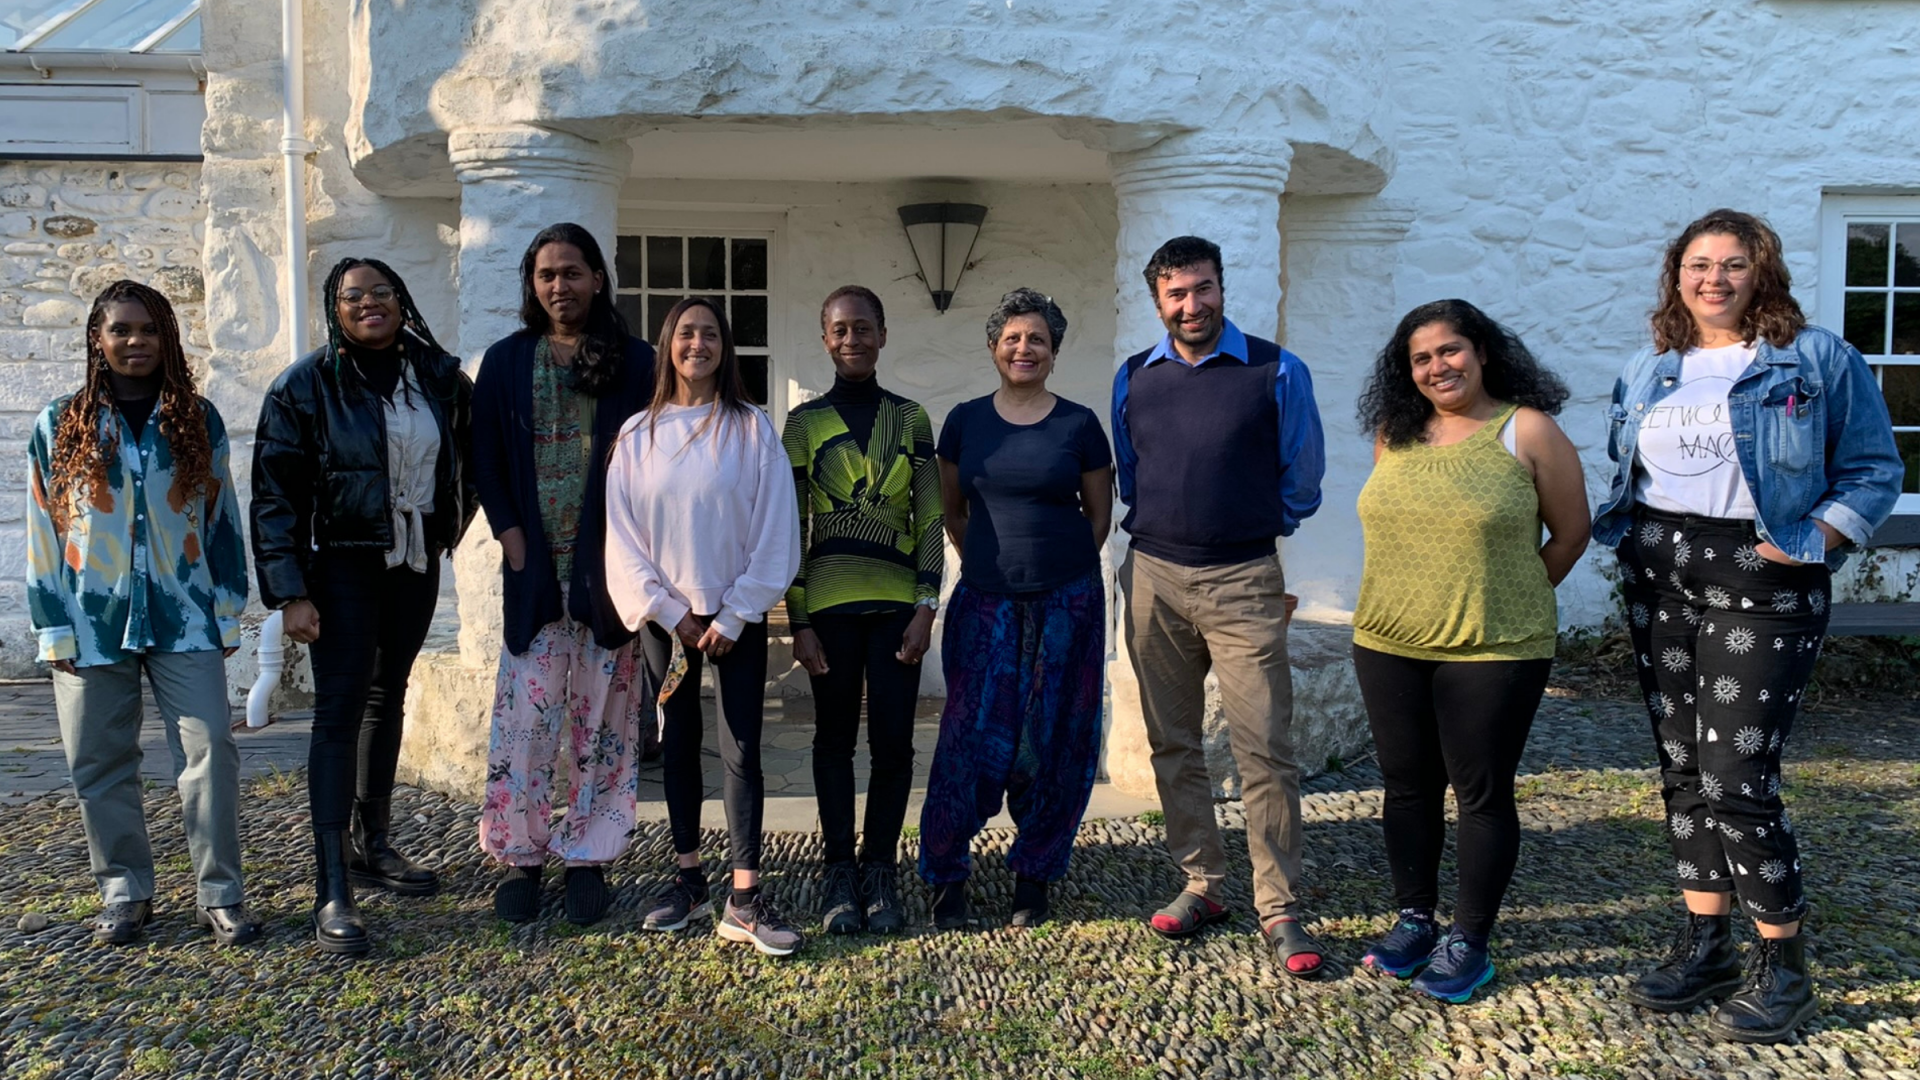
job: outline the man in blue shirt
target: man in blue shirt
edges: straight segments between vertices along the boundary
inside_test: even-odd
[[[1150,259],[1144,274],[1167,334],[1157,346],[1130,357],[1116,373],[1111,414],[1120,489],[1132,545],[1119,576],[1127,599],[1121,621],[1138,682],[1169,847],[1187,875],[1187,886],[1150,924],[1165,937],[1187,936],[1229,916],[1220,898],[1226,867],[1203,745],[1204,679],[1210,668],[1219,679],[1231,744],[1241,774],[1258,921],[1289,975],[1315,977],[1323,970],[1323,950],[1304,930],[1297,893],[1302,847],[1299,776],[1290,738],[1292,694],[1287,651],[1284,579],[1274,543],[1319,508],[1325,444],[1308,370],[1299,358],[1263,339],[1246,335],[1225,318],[1220,249],[1201,237],[1169,239]]]

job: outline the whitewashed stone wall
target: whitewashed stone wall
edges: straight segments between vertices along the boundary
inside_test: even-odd
[[[1377,196],[1289,201],[1282,218],[1287,266],[1287,338],[1314,367],[1328,424],[1331,469],[1326,506],[1287,547],[1288,569],[1312,603],[1350,611],[1359,586],[1360,536],[1352,502],[1369,468],[1368,444],[1351,419],[1361,377],[1401,314],[1420,303],[1446,297],[1467,298],[1519,332],[1534,351],[1566,377],[1575,393],[1560,420],[1587,462],[1590,497],[1602,497],[1607,475],[1603,410],[1620,367],[1646,341],[1661,249],[1686,222],[1718,206],[1765,214],[1782,236],[1799,299],[1816,322],[1837,328],[1840,313],[1817,310],[1819,207],[1823,191],[1920,191],[1920,101],[1916,101],[1913,56],[1920,51],[1920,21],[1907,6],[1879,4],[1738,4],[1707,10],[1675,0],[1630,4],[1448,0],[1387,21],[1392,75],[1385,104],[1396,161],[1393,179]],[[1611,556],[1594,551],[1559,590],[1564,626],[1593,626],[1614,614]],[[1915,552],[1857,558],[1836,590],[1845,599],[1912,599]],[[1295,239],[1288,224],[1297,207],[1308,228]]]
[[[190,360],[203,378],[208,370],[204,287],[200,267],[204,209],[199,196],[199,167],[193,164],[138,162],[0,162],[0,677],[31,676],[37,651],[25,608],[27,473],[26,449],[36,417],[53,398],[80,389],[85,357],[84,327],[93,299],[110,282],[125,277],[154,286],[174,304]]]

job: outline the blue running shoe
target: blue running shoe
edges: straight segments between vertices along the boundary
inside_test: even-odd
[[[1411,981],[1414,988],[1435,998],[1453,1004],[1464,1004],[1482,987],[1494,978],[1495,970],[1486,947],[1470,941],[1456,929],[1451,931],[1436,945],[1425,969]]]
[[[1362,964],[1372,971],[1403,979],[1408,978],[1428,964],[1440,934],[1431,914],[1423,915],[1402,912],[1398,921],[1388,935],[1369,948],[1362,959]]]

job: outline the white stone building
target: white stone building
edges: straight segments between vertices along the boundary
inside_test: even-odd
[[[1800,297],[1817,321],[1848,333],[1881,367],[1910,468],[1903,514],[1884,535],[1920,543],[1920,280],[1846,264],[1889,238],[1920,259],[1920,16],[1893,0],[1698,5],[1669,0],[1460,0],[1130,4],[1109,0],[825,0],[812,4],[524,0],[290,1],[304,35],[304,204],[309,312],[325,269],[345,253],[382,256],[405,276],[439,337],[471,358],[514,325],[517,257],[537,227],[578,220],[620,254],[619,287],[639,314],[650,295],[725,291],[765,364],[772,412],[831,380],[817,337],[817,303],[835,285],[863,282],[885,298],[891,331],[882,380],[941,415],[994,385],[981,322],[1003,291],[1028,284],[1054,295],[1072,321],[1054,388],[1104,411],[1114,363],[1160,335],[1139,270],[1161,240],[1194,231],[1223,245],[1229,317],[1301,354],[1313,369],[1330,442],[1325,505],[1283,551],[1304,616],[1337,621],[1353,607],[1362,557],[1353,501],[1369,469],[1369,442],[1351,416],[1365,367],[1405,309],[1460,295],[1515,328],[1575,389],[1562,422],[1603,484],[1603,408],[1618,368],[1644,340],[1660,247],[1685,221],[1722,204],[1765,214],[1784,237]],[[178,0],[167,33],[66,54],[22,37],[75,4],[0,0],[0,234],[0,654],[17,669],[23,658],[21,446],[34,410],[77,377],[79,314],[100,280],[121,271],[164,280],[194,324],[193,352],[244,456],[260,392],[319,324],[290,325],[283,194],[283,26],[275,6],[229,0]],[[896,212],[905,203],[979,203],[988,212],[950,310],[936,315]],[[491,544],[476,539],[460,557],[460,656],[441,658],[425,679],[469,712],[497,647]],[[1914,600],[1920,562],[1911,548],[1884,547],[1853,563],[1840,599]],[[1592,627],[1612,612],[1610,559],[1591,554],[1560,591],[1564,624]],[[188,160],[176,160],[181,96],[203,90],[205,120]],[[1123,661],[1115,665],[1115,747],[1134,729]],[[167,4],[96,0],[79,8],[148,11]]]

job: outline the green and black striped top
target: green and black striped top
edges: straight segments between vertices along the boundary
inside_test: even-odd
[[[802,558],[800,571],[787,594],[788,617],[794,628],[806,627],[814,613],[867,614],[899,610],[939,595],[944,559],[939,479],[929,417],[919,404],[881,389],[872,378],[858,383],[837,379],[830,393],[789,411],[782,440],[794,471],[801,522]]]

